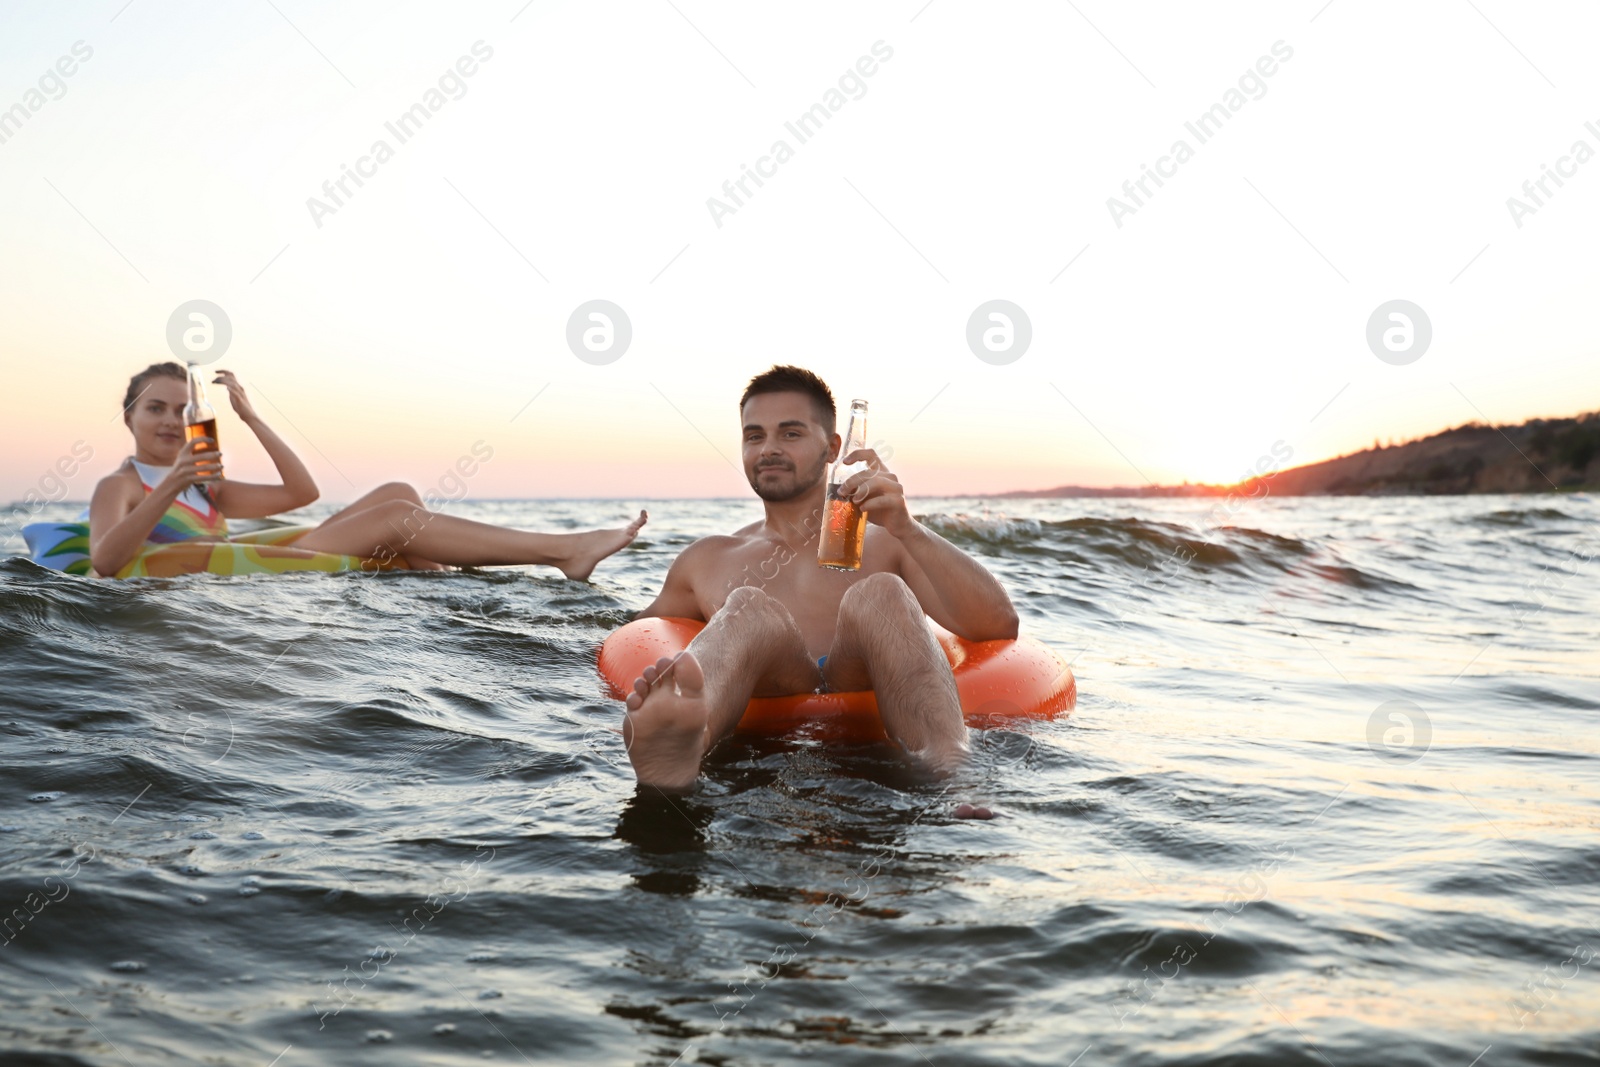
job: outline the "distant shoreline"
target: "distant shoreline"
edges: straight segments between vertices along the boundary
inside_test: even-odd
[[[1237,483],[1101,487],[1066,485],[1045,489],[933,494],[909,493],[911,499],[975,499],[1212,498],[1243,494],[1253,496],[1420,496],[1600,492],[1600,414],[1599,410],[1571,417],[1531,419],[1520,424],[1491,425],[1475,421],[1397,445],[1379,446],[1327,460],[1272,472]],[[755,496],[653,497],[640,495],[604,497],[485,497],[455,502],[634,502],[662,500],[756,502]],[[87,501],[54,501],[51,506],[86,506]],[[19,499],[0,506],[18,509],[32,506]]]
[[[1419,496],[1581,492],[1600,490],[1600,410],[1568,418],[1532,419],[1520,424],[1495,426],[1476,421],[1397,445],[1374,447],[1336,458],[1269,473],[1237,483],[1105,488],[1066,485],[1052,488],[977,495],[988,499],[1221,497],[1245,492],[1252,496]]]

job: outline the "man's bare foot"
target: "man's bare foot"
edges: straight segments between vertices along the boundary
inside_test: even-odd
[[[626,527],[591,531],[573,535],[573,546],[567,561],[557,565],[570,580],[586,581],[599,562],[632,542],[648,519],[647,511],[641,510],[638,517]]]
[[[701,665],[691,652],[686,651],[673,658],[663,657],[653,666],[646,667],[627,698],[623,729],[624,740],[639,783],[670,791],[683,791],[691,788],[699,774],[700,759],[704,753],[710,708],[704,692],[705,679]]]
[[[996,814],[993,810],[986,807],[964,803],[957,806],[952,814],[958,819],[966,819],[985,820],[995,818]]]

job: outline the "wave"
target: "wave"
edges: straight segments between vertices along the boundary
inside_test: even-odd
[[[1169,558],[1197,561],[1210,567],[1241,563],[1240,553],[1217,540],[1183,525],[1137,519],[1084,517],[1053,521],[997,516],[935,513],[919,517],[924,523],[958,546],[992,554],[1071,553],[1112,558],[1128,564],[1148,565]]]
[[[1502,509],[1479,515],[1465,517],[1461,521],[1468,524],[1481,524],[1503,526],[1530,526],[1552,521],[1576,521],[1576,517],[1555,508],[1544,507],[1521,509]]]
[[[1219,526],[1203,529],[1185,524],[1134,518],[1082,517],[1052,521],[1004,516],[931,513],[920,520],[954,544],[975,554],[1025,559],[1042,557],[1109,571],[1114,579],[1148,585],[1230,573],[1250,583],[1304,580],[1310,587],[1343,586],[1358,590],[1399,594],[1417,592],[1417,586],[1392,574],[1351,563],[1333,545],[1245,526]]]

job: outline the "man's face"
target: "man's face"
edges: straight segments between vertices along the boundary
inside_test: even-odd
[[[742,411],[743,435],[742,457],[746,476],[757,495],[768,502],[782,502],[794,499],[816,489],[825,477],[828,463],[833,459],[839,444],[837,434],[829,435],[818,420],[820,414],[814,401],[805,394],[794,392],[757,394],[746,402]]]

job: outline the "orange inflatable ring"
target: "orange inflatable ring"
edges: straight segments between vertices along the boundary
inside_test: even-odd
[[[1076,682],[1070,667],[1054,650],[1031,638],[972,642],[955,636],[930,621],[930,625],[950,663],[969,727],[995,726],[1016,718],[1053,718],[1070,713],[1076,701]],[[737,729],[741,732],[784,734],[801,728],[809,735],[832,739],[871,740],[885,737],[873,691],[859,691],[751,699]],[[598,667],[616,699],[623,699],[645,667],[685,649],[706,624],[685,618],[660,617],[635,620],[608,635],[598,654]]]

